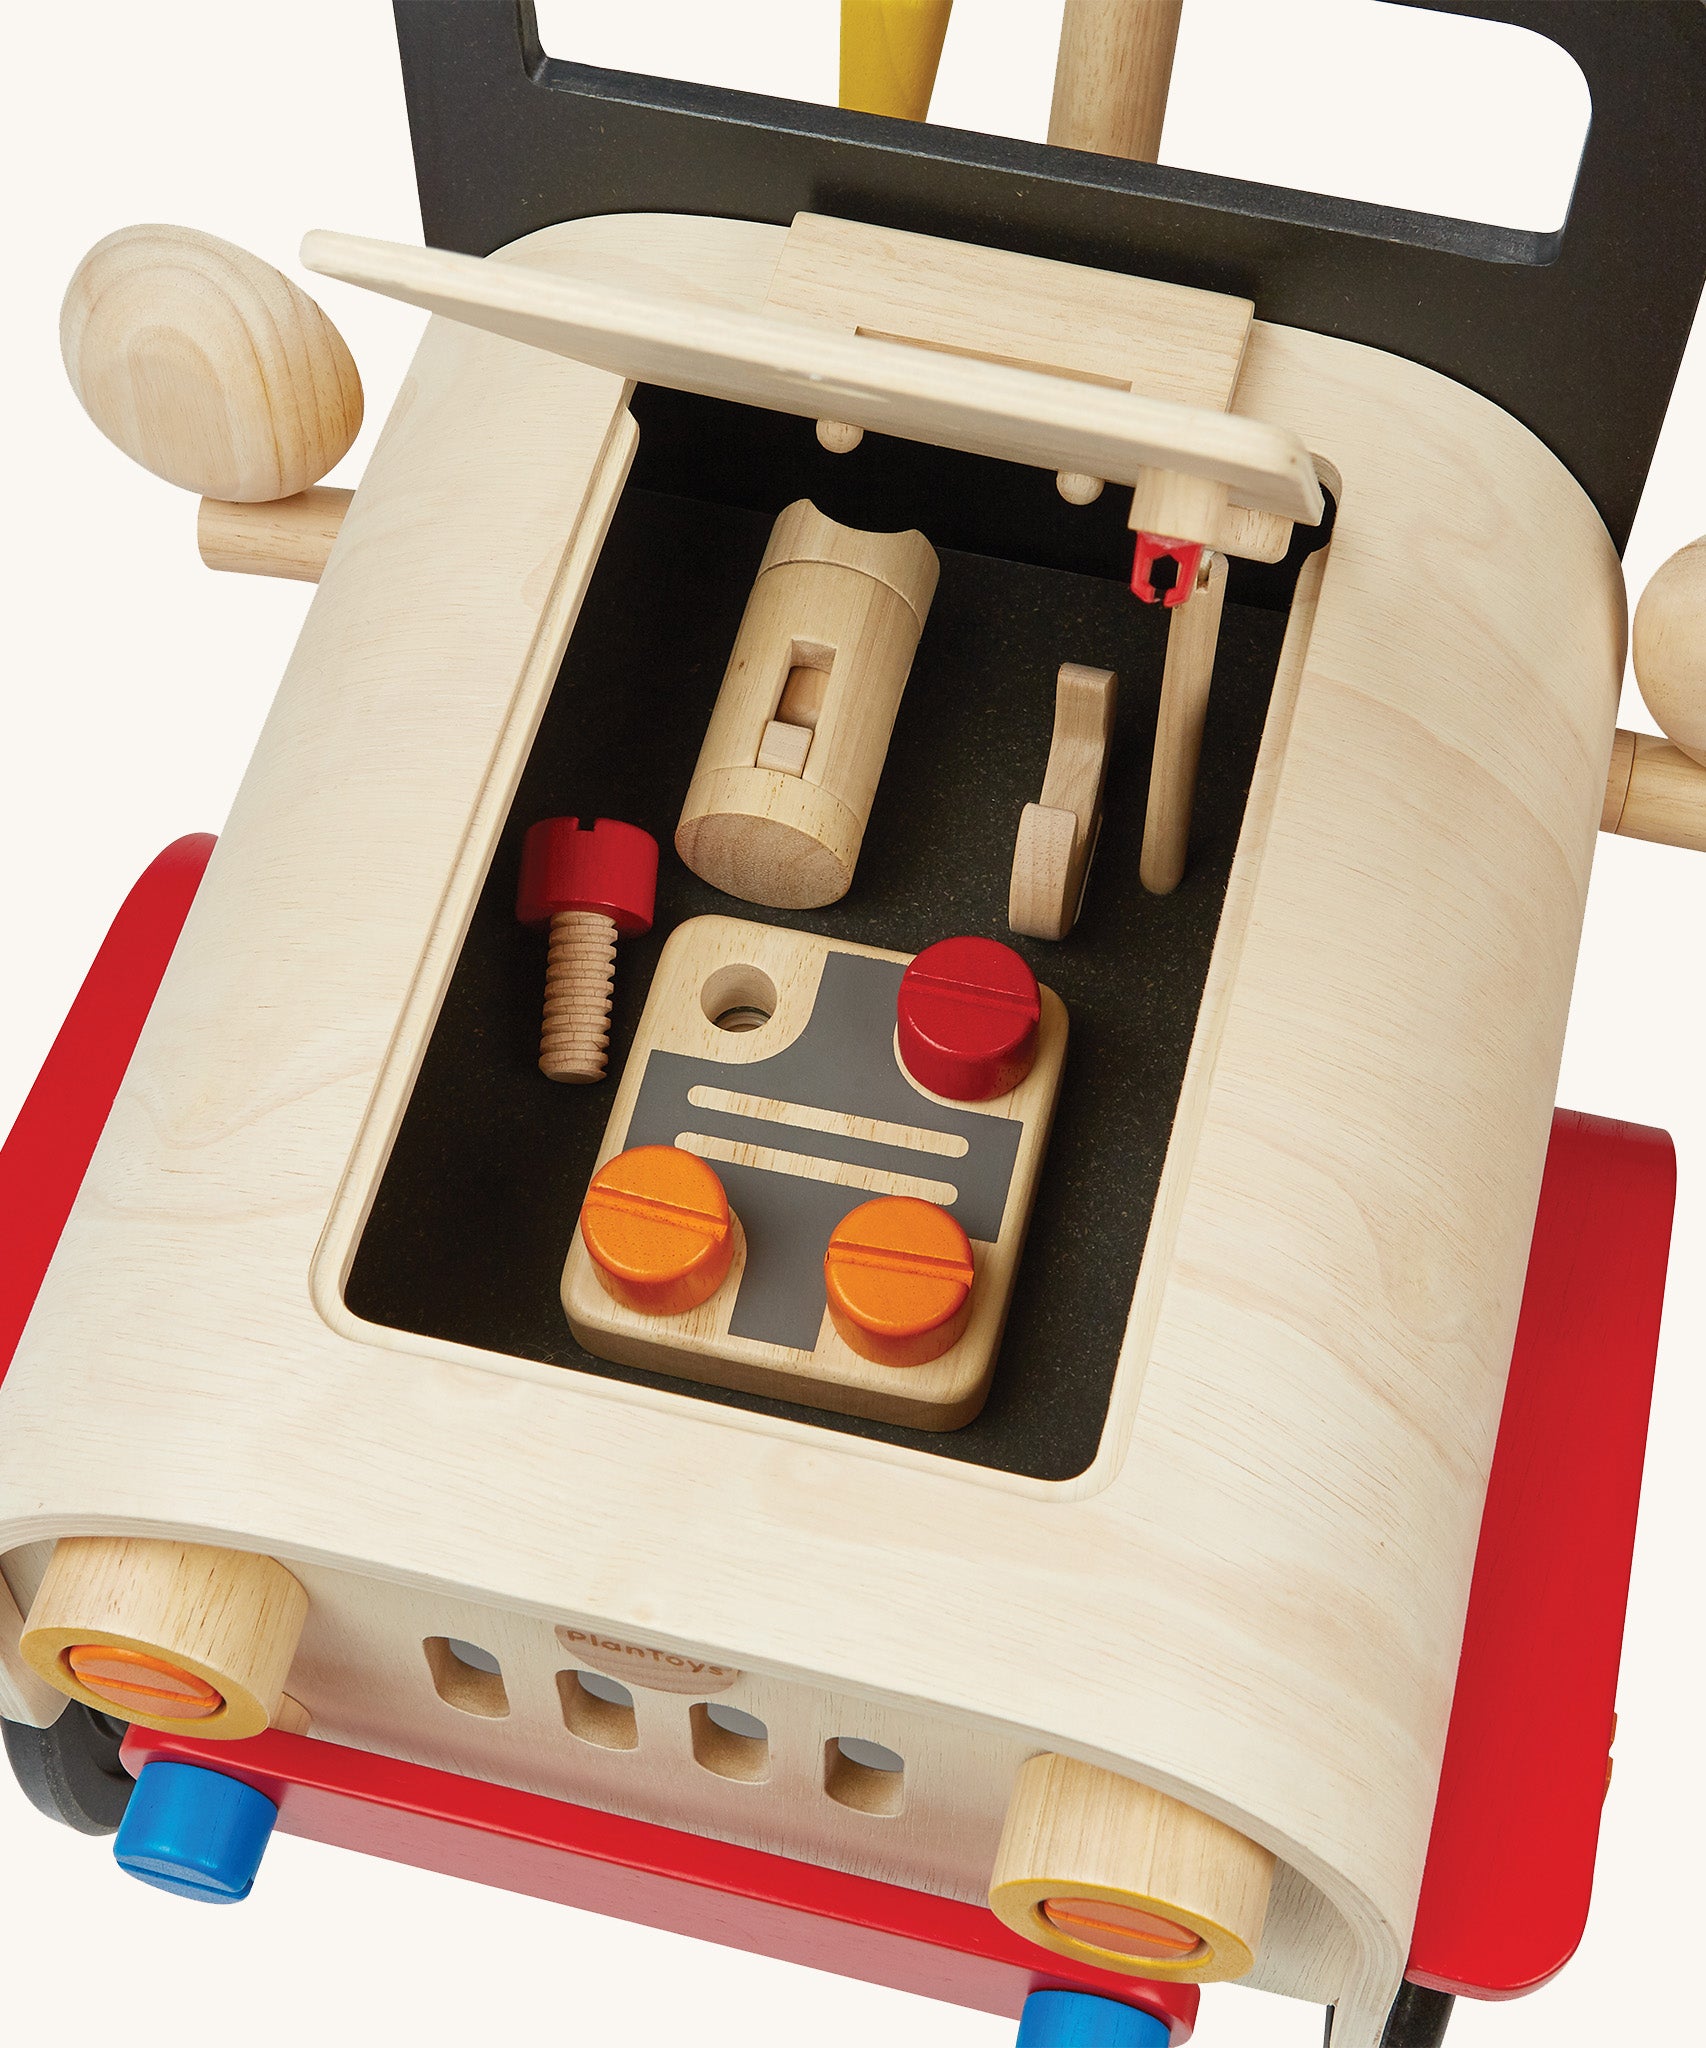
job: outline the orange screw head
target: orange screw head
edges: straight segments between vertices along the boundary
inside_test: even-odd
[[[1205,1945],[1195,1931],[1161,1915],[1135,1906],[1102,1899],[1061,1897],[1043,1901],[1041,1913],[1056,1930],[1083,1946],[1138,1960],[1184,1962]]]
[[[735,1249],[735,1224],[720,1177],[705,1161],[673,1146],[646,1145],[618,1154],[595,1173],[581,1210],[580,1233],[602,1285],[617,1301],[646,1315],[664,1316],[686,1313],[714,1295],[728,1276]]]
[[[201,1720],[216,1714],[225,1703],[221,1694],[203,1679],[167,1661],[130,1648],[89,1644],[72,1646],[63,1653],[67,1666],[83,1687],[122,1713],[159,1720]]]
[[[833,1325],[851,1349],[874,1362],[902,1368],[920,1365],[940,1357],[957,1342],[969,1319],[975,1273],[970,1243],[963,1228],[946,1210],[928,1201],[906,1196],[871,1199],[852,1210],[833,1231],[825,1258],[826,1293]]]

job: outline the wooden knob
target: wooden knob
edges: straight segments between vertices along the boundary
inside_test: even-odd
[[[860,446],[864,437],[864,428],[827,419],[821,419],[816,422],[816,438],[826,451],[836,454],[849,454]]]
[[[1633,663],[1643,699],[1659,726],[1676,747],[1694,760],[1706,765],[1706,538],[1679,550],[1662,565],[1648,584],[1637,607],[1633,628]]]
[[[1098,477],[1062,470],[1056,476],[1057,491],[1063,500],[1076,506],[1086,506],[1097,501],[1104,490],[1104,480]]]
[[[989,1892],[991,1911],[1015,1932],[1046,1948],[1115,1972],[1195,1982],[1230,1980],[1249,1973],[1258,1950],[1274,1869],[1274,1856],[1234,1829],[1159,1792],[1075,1759],[1046,1754],[1029,1759],[1016,1779]]]
[[[25,1624],[19,1647],[26,1661],[56,1689],[98,1710],[157,1729],[225,1740],[260,1734],[280,1715],[284,1686],[307,1613],[307,1595],[294,1577],[273,1559],[206,1546],[133,1538],[79,1537],[59,1541]]]
[[[362,423],[361,380],[343,339],[316,303],[275,269],[231,243],[185,227],[146,225],[122,229],[94,246],[73,275],[61,312],[61,347],[67,373],[81,404],[102,432],[143,467],[185,489],[223,501],[261,502],[293,496],[319,481],[350,447]]]

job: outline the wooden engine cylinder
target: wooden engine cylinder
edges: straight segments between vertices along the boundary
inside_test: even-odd
[[[910,666],[938,581],[939,561],[922,533],[871,534],[837,524],[801,499],[778,517],[751,593],[678,825],[675,848],[687,866],[709,884],[752,903],[795,909],[822,907],[844,896],[851,882]]]

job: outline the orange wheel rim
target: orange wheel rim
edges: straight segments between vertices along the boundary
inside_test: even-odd
[[[84,1690],[123,1711],[158,1719],[192,1720],[209,1718],[225,1706],[223,1695],[205,1680],[167,1660],[129,1648],[98,1644],[75,1645],[64,1651],[65,1664]]]
[[[1060,1933],[1084,1945],[1139,1960],[1180,1962],[1204,1947],[1201,1937],[1193,1930],[1148,1909],[1106,1900],[1077,1897],[1062,1897],[1045,1900],[1040,1908],[1047,1922]]]

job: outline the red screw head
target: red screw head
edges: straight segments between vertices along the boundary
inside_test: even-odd
[[[1023,1081],[1035,1060],[1041,1009],[1038,985],[1027,963],[1011,947],[979,936],[941,940],[917,955],[903,974],[897,1005],[897,1031],[900,1056],[907,1073],[921,1086],[953,1101],[983,1101],[1005,1093]]]
[[[517,899],[517,918],[527,926],[543,926],[561,911],[592,911],[608,917],[624,937],[646,932],[654,919],[658,842],[644,830],[614,819],[600,819],[588,830],[574,817],[541,820],[530,828],[524,841]]]

